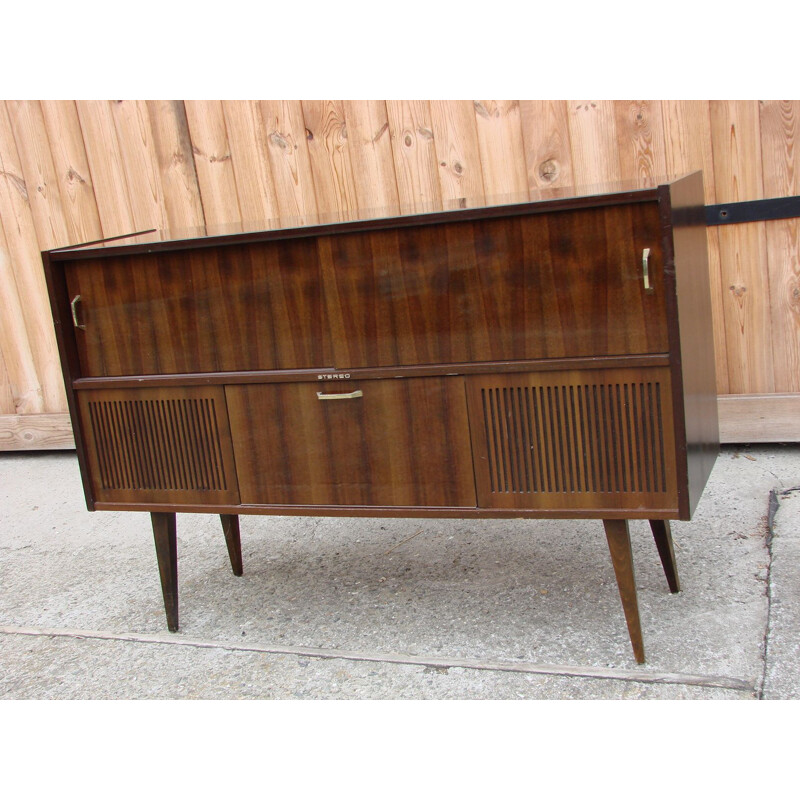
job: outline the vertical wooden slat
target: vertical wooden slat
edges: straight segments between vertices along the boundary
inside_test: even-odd
[[[23,179],[28,189],[28,197],[37,240],[41,249],[48,249],[72,243],[65,224],[65,215],[49,140],[40,103],[33,101],[7,101],[10,122],[19,156]]]
[[[770,292],[770,306],[769,311],[773,334],[771,341],[774,370],[774,391],[779,392],[800,392],[800,223],[796,217],[792,219],[771,221],[766,224],[766,237]],[[800,196],[800,161],[796,154],[800,130],[800,101],[761,101],[760,114],[764,191],[765,197]]]
[[[273,177],[257,106],[253,103],[244,101],[224,101],[222,105],[233,167],[242,222],[247,226],[273,227],[278,224],[279,212]]]
[[[484,187],[487,199],[509,195],[512,200],[520,201],[528,199],[528,181],[519,105],[519,101],[492,101],[484,100],[474,102]]]
[[[78,101],[76,104],[99,215],[104,237],[110,237],[127,234],[136,231],[120,149],[109,101]]]
[[[307,138],[310,133],[306,130],[301,103],[297,101],[259,101],[258,108],[260,123],[258,134],[263,141],[261,148],[266,152],[274,182],[279,216],[284,225],[313,223],[319,218]]]
[[[765,222],[720,226],[720,244],[724,297],[723,302],[729,373],[729,390],[733,393],[766,393],[774,391],[774,372],[771,354],[772,327],[770,317],[770,295],[766,245]],[[735,202],[763,198],[763,190],[758,101],[712,101],[711,106],[711,127],[717,202]]]
[[[664,142],[667,173],[673,177],[699,170],[703,171],[705,203],[715,204],[716,192],[714,177],[714,166],[711,139],[709,102],[705,101],[662,101],[662,121],[664,128]],[[719,229],[715,226],[707,229],[709,264],[717,389],[720,394],[729,393],[728,360],[723,303],[723,287],[720,256]]]
[[[474,106],[471,101],[431,101],[430,107],[443,201],[464,200],[461,205],[474,207],[483,204],[485,195],[483,177]]]
[[[441,194],[430,105],[427,101],[387,101],[386,105],[393,153],[398,197],[403,213],[430,211],[441,208]]]
[[[121,161],[129,194],[131,212],[136,230],[163,229],[168,227],[163,195],[147,105],[144,101],[111,101],[110,106],[120,148]]]
[[[185,102],[186,112],[206,225],[241,223],[242,218],[223,109],[221,101],[202,101],[194,100]]]
[[[567,106],[566,101],[538,101],[524,100],[519,103],[529,190],[572,185],[573,179]]]
[[[381,216],[399,213],[399,201],[386,105],[384,101],[345,101],[343,105],[347,132],[347,138],[355,185],[359,216]]]
[[[616,101],[614,105],[621,176],[625,179],[635,181],[638,186],[649,186],[666,175],[667,171],[661,108],[659,102],[639,101]]]
[[[325,214],[347,218],[358,212],[358,203],[343,105],[340,101],[301,101],[308,149],[315,190],[318,211],[325,222]]]
[[[0,106],[0,218],[4,235],[0,242],[0,246],[7,259],[2,269],[4,290],[14,306],[13,293],[17,295],[17,310],[3,308],[0,313],[10,316],[4,326],[15,328],[14,340],[22,343],[27,340],[30,350],[21,350],[19,373],[9,362],[9,355],[6,351],[6,364],[12,375],[19,374],[25,380],[18,392],[27,414],[34,411],[59,412],[66,410],[66,401],[39,249],[29,199],[30,190],[23,178],[18,154],[5,103]]]
[[[61,208],[68,233],[68,244],[76,244],[102,238],[102,229],[79,118],[75,101],[42,101],[41,107],[57,179],[60,185]]]
[[[619,180],[623,179],[618,155],[619,149],[616,126],[614,105],[612,101],[571,100],[567,103],[572,164],[574,181],[577,186],[589,186],[593,184]]]
[[[3,352],[3,347],[4,339],[0,337],[0,415],[8,415],[17,413],[11,389],[11,384],[6,367]]]
[[[198,181],[184,104],[179,101],[148,101],[147,106],[149,112],[154,156],[160,178],[166,221],[169,229],[182,230],[189,228],[201,228],[205,223]]]

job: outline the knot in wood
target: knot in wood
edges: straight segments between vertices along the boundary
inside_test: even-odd
[[[559,170],[558,163],[553,159],[548,159],[540,164],[538,168],[538,174],[540,179],[549,183],[554,181],[558,176]]]

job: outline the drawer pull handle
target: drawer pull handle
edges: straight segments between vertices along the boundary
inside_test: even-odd
[[[357,390],[347,393],[334,393],[330,394],[317,391],[318,400],[338,400],[359,398],[363,396],[362,390]]]
[[[650,284],[649,267],[650,248],[644,248],[642,256],[642,260],[643,278],[644,288],[646,292],[654,292],[654,287]]]
[[[77,294],[72,300],[70,304],[72,316],[74,327],[82,330],[86,330],[86,325],[79,323],[78,318],[77,306],[81,301],[81,295]]]

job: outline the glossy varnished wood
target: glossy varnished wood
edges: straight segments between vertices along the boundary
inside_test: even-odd
[[[243,576],[243,566],[241,544],[239,519],[238,515],[221,514],[220,517],[233,573],[238,576]]]
[[[172,512],[151,512],[151,519],[163,597],[168,627],[169,631],[177,631],[179,626],[178,576],[177,557],[176,514]]]
[[[680,592],[680,583],[677,570],[677,565],[669,521],[650,519],[650,525],[671,593],[676,593]]]
[[[476,506],[463,379],[459,378],[414,379],[352,382],[283,384],[227,387],[227,394],[242,503],[275,504],[389,506]],[[317,394],[351,393],[362,390],[363,396],[350,399],[319,400]]]
[[[239,493],[223,386],[181,387],[138,389],[97,389],[78,392],[79,422],[85,442],[91,480],[91,495],[94,501],[189,504],[239,503]]]
[[[577,370],[497,375],[479,375],[467,377],[469,411],[479,505],[484,508],[569,509],[576,513],[591,509],[671,509],[677,514],[677,486],[669,368],[645,368]]]
[[[604,520],[604,524],[607,540],[628,630],[636,661],[640,663],[645,663],[645,656],[642,632],[640,619],[628,522],[624,520]]]
[[[314,238],[299,238],[176,251],[75,259],[66,266],[69,296],[80,297],[80,315],[87,329],[75,333],[83,377],[248,370],[343,369],[390,366],[659,353],[667,352],[664,294],[661,283],[661,241],[657,204],[650,202],[491,219],[432,223],[386,230],[342,231]],[[654,293],[645,292],[642,278],[642,250],[649,247]]]

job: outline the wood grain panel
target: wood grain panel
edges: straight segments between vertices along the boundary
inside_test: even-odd
[[[656,102],[642,101],[615,101],[614,106],[617,137],[619,151],[620,175],[633,180],[640,186],[651,186],[667,174],[661,103]]]
[[[127,183],[122,161],[122,156],[109,101],[78,101],[76,105],[83,137],[103,233],[105,237],[125,235],[137,230],[131,207]]]
[[[223,110],[222,101],[204,101],[194,100],[185,102],[187,119],[206,224],[242,223],[242,216],[239,201],[236,180]]]
[[[761,393],[774,391],[774,365],[765,348],[771,349],[772,330],[765,222],[720,226],[720,250],[725,297],[723,302],[729,373],[729,390],[733,393]],[[763,197],[763,187],[758,106],[757,101],[711,101],[711,127],[715,169],[717,203],[758,199]]]
[[[0,451],[39,450],[76,449],[69,414],[65,413],[27,413],[0,415]]]
[[[776,392],[800,392],[800,220],[794,219],[769,221],[766,225],[766,238],[770,294],[770,321],[773,332],[771,353],[774,370],[774,388]],[[800,137],[800,101],[760,101],[760,120],[764,191],[766,197],[800,196],[800,161],[796,154],[796,143]]]
[[[323,222],[326,211],[345,216],[357,214],[358,203],[343,105],[338,101],[302,101],[302,107],[308,151],[315,190],[317,208]]]
[[[475,100],[474,104],[484,190],[487,198],[511,194],[519,200],[528,199],[528,180],[519,104],[518,101]]]
[[[474,207],[482,205],[485,197],[484,185],[474,106],[471,101],[430,101],[431,115],[443,201],[464,201],[459,205]]]
[[[4,339],[0,337],[0,416],[14,414],[16,410],[14,399],[12,393],[10,380],[5,363],[5,359],[3,353],[3,345]]]
[[[385,101],[345,101],[343,105],[346,123],[348,149],[353,172],[359,216],[370,217],[395,215],[399,213],[399,203],[389,124]]]
[[[261,149],[267,154],[275,184],[276,197],[281,221],[286,224],[306,224],[318,221],[318,208],[307,141],[307,136],[312,135],[305,127],[302,107],[300,101],[260,101],[258,107],[261,123],[259,132]]]
[[[337,381],[335,385],[310,383],[226,387],[243,503],[379,506],[476,506],[463,378],[423,378],[361,382]],[[347,399],[318,400],[317,393],[349,393],[361,390],[364,396]],[[282,432],[276,441],[273,430]]]
[[[522,100],[520,104],[520,114],[523,133],[529,190],[573,185],[572,157],[570,149],[569,123],[565,101],[540,101]]]
[[[249,227],[273,227],[278,225],[279,211],[272,172],[267,152],[265,138],[261,129],[261,118],[256,104],[243,101],[224,101],[222,107],[242,221]]]
[[[93,498],[100,502],[187,503],[238,503],[238,490],[223,387],[173,388],[161,390],[95,390],[78,393],[82,431],[86,441]]]
[[[489,375],[467,377],[468,398],[479,506],[488,508],[585,509],[621,509],[628,508],[677,509],[677,485],[669,369],[651,368],[642,370],[618,369],[555,372],[503,376]]]
[[[3,294],[11,300],[10,317],[4,324],[4,329],[14,326],[14,341],[28,344],[29,350],[24,349],[19,353],[20,371],[11,367],[9,351],[4,354],[9,369],[24,377],[17,394],[25,399],[21,412],[58,412],[66,409],[66,401],[41,260],[30,203],[30,192],[34,190],[25,181],[6,104],[0,106],[0,222],[4,235],[0,240],[0,247],[7,257],[2,268]],[[17,309],[14,308],[13,294],[17,295]]]
[[[428,211],[442,208],[441,194],[430,104],[426,101],[390,101],[386,103],[392,145],[399,202],[403,213]]]
[[[147,101],[151,127],[153,154],[159,176],[167,227],[173,230],[197,228],[201,229],[205,221],[185,109],[182,101]]]
[[[73,101],[42,101],[41,107],[56,176],[60,184],[61,206],[68,235],[65,244],[98,240],[103,235],[82,132],[76,106]],[[52,225],[58,225],[59,221],[53,220]]]
[[[613,101],[585,100],[583,101],[567,101],[573,175],[576,186],[589,186],[610,181],[618,181],[623,178],[619,158],[619,146],[616,127],[616,116]]]

